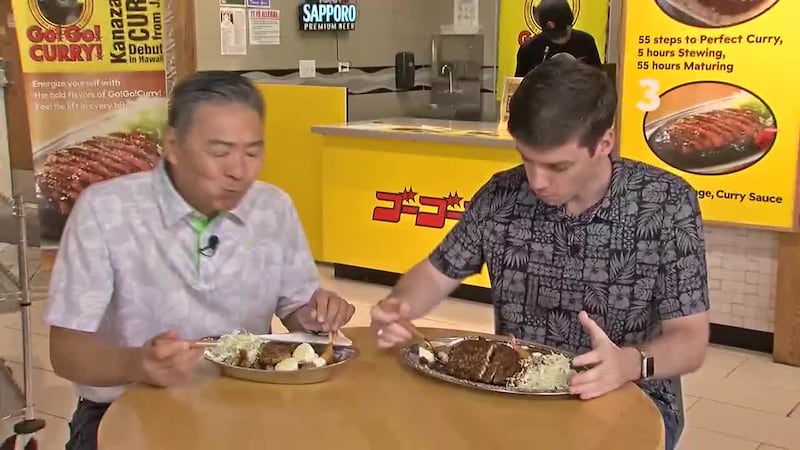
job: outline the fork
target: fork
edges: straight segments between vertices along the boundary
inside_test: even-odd
[[[326,364],[331,364],[334,359],[334,344],[335,338],[339,332],[335,331],[331,331],[329,334],[329,341],[327,345],[321,354],[320,357],[326,361]]]
[[[441,362],[446,363],[448,359],[448,355],[443,351],[437,351],[436,348],[430,340],[412,323],[408,320],[408,327],[413,334],[419,339],[422,340],[429,349],[434,355],[435,358]]]

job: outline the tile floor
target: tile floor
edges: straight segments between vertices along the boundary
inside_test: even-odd
[[[755,450],[800,449],[800,369],[774,364],[768,355],[714,346],[704,367],[699,373],[686,377],[684,385],[686,400],[688,426],[680,446],[680,450]],[[36,370],[34,378],[38,413],[47,420],[47,427],[37,436],[42,450],[63,449],[67,434],[67,419],[71,413],[75,400],[70,384],[53,373],[49,362],[47,329],[38,321],[43,302],[35,302],[34,307],[34,336],[32,346]],[[419,321],[419,325],[490,332],[494,326],[489,306],[449,299],[424,319]],[[384,287],[333,279],[331,270],[323,267],[324,286],[337,291],[358,306],[353,325],[368,325],[368,307],[388,292]],[[0,314],[0,358],[6,359],[18,379],[22,371],[20,321],[17,313]],[[8,435],[8,423],[0,423],[0,440]]]

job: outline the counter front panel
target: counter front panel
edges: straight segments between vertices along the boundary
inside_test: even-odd
[[[456,144],[444,141],[406,140],[376,134],[373,138],[360,134],[354,137],[334,132],[323,137],[323,256],[326,261],[368,269],[397,273],[402,273],[427,256],[461,217],[472,195],[495,173],[520,164],[519,155],[510,147]],[[465,281],[467,285],[489,287],[489,280],[484,268],[484,272]]]

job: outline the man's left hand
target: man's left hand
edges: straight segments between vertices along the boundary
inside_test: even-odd
[[[301,325],[306,331],[317,332],[328,332],[338,330],[350,321],[355,311],[355,307],[334,293],[323,289],[318,289],[313,295],[309,303],[302,308],[298,312],[297,318]]]
[[[584,400],[599,397],[617,389],[629,381],[637,380],[640,375],[640,354],[635,348],[620,348],[614,344],[600,326],[584,311],[579,314],[580,322],[591,339],[593,349],[589,352],[576,357],[573,361],[573,366],[589,366],[593,368],[572,377],[570,384],[570,394],[577,395]]]

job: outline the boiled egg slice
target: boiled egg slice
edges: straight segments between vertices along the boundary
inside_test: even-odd
[[[295,371],[299,369],[299,363],[297,359],[290,357],[279,362],[275,367],[275,371]]]
[[[310,363],[314,358],[318,357],[315,351],[311,345],[307,343],[302,343],[295,348],[292,356],[301,363]]]

